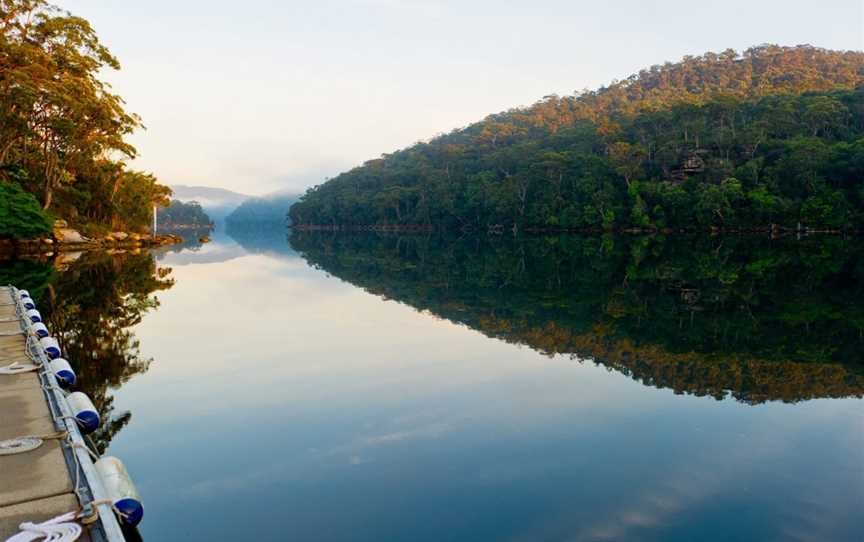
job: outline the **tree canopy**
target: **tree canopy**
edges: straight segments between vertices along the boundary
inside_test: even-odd
[[[212,221],[198,201],[192,201],[184,202],[174,199],[170,203],[165,209],[159,212],[159,224],[168,228],[175,227],[206,227],[211,225]]]
[[[501,227],[557,229],[610,229],[634,227],[664,229],[752,228],[772,225],[864,229],[864,53],[830,51],[808,46],[786,47],[767,45],[749,49],[740,55],[730,50],[657,66],[601,89],[565,97],[549,96],[532,106],[489,116],[480,122],[368,162],[308,191],[290,210],[291,221],[300,226],[430,225],[466,229]]]
[[[142,126],[139,117],[126,111],[123,100],[101,78],[102,71],[121,67],[117,60],[101,42],[88,21],[70,14],[42,0],[0,0],[0,184],[14,181],[38,199],[44,209],[75,222],[105,224],[112,227],[145,228],[149,222],[149,210],[136,210],[131,215],[120,200],[147,199],[146,207],[164,200],[166,188],[129,196],[139,188],[152,189],[140,181],[143,174],[127,171],[124,160],[136,157],[136,149],[125,140],[127,136]]]

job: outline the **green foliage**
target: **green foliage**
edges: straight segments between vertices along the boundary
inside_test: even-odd
[[[50,234],[52,226],[52,218],[41,209],[35,197],[23,190],[19,184],[15,182],[0,181],[0,237],[15,238],[32,238]]]
[[[122,99],[111,92],[110,86],[100,78],[106,69],[119,69],[119,63],[99,40],[89,22],[59,9],[43,0],[0,0],[0,170],[14,168],[27,172],[21,186],[40,200],[43,209],[48,209],[76,224],[92,222],[122,226],[129,210],[129,191],[136,187],[123,185],[136,177],[124,174],[125,164],[110,157],[133,158],[137,152],[125,138],[141,125],[139,117],[125,111]],[[126,192],[126,200],[118,205],[115,200],[123,188]],[[144,207],[154,203],[138,198]],[[136,225],[140,224],[140,215],[131,220]]]
[[[153,175],[135,171],[127,171],[122,173],[122,181],[114,202],[119,219],[126,228],[141,231],[146,230],[152,222],[154,205],[168,206],[171,193],[169,188],[159,184]]]
[[[212,221],[197,201],[183,202],[175,199],[171,201],[169,205],[158,213],[158,221],[159,225],[169,228],[183,226],[202,227],[211,225]]]
[[[666,228],[685,229],[766,227],[773,223],[794,228],[799,223],[814,227],[864,229],[864,153],[864,87],[864,53],[826,51],[818,48],[763,46],[736,56],[733,51],[693,58],[645,71],[609,87],[571,97],[549,97],[533,106],[497,114],[468,127],[369,162],[308,191],[289,213],[298,225],[436,225],[444,228],[479,229],[502,227],[568,229]],[[824,212],[832,203],[837,205],[838,213]],[[729,178],[737,179],[736,186],[722,184]]]

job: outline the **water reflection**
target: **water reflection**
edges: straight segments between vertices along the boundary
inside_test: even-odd
[[[31,292],[47,325],[61,345],[62,350],[78,376],[76,389],[85,393],[92,399],[105,423],[91,437],[100,453],[104,452],[116,434],[129,423],[132,415],[130,411],[116,412],[111,391],[120,387],[134,376],[146,372],[152,360],[141,354],[140,344],[132,329],[142,321],[144,315],[160,305],[154,293],[173,287],[170,268],[157,269],[152,255],[147,252],[112,252],[66,253],[53,260],[22,260],[0,264],[0,283],[14,284]]]
[[[71,254],[58,261],[0,263],[0,278],[33,291],[82,376],[81,383],[113,421],[100,443],[125,461],[149,508],[141,529],[147,540],[485,540],[857,540],[864,487],[860,399],[861,393],[861,248],[837,241],[776,244],[755,240],[582,239],[578,238],[458,239],[416,237],[299,235],[288,244],[281,229],[260,232],[214,232],[212,244],[171,247],[155,254]],[[737,398],[718,402],[698,395]]]
[[[593,360],[648,385],[701,396],[726,397],[753,404],[774,400],[792,402],[823,397],[861,397],[864,390],[864,306],[856,300],[864,299],[864,256],[861,244],[837,239],[820,239],[801,242],[746,238],[604,238],[594,237],[462,238],[380,235],[345,235],[294,233],[290,242],[310,264],[373,293],[467,326],[507,342],[526,345],[545,355],[567,354],[578,360]]]

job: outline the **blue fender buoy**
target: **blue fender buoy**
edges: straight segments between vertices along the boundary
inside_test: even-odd
[[[63,358],[58,358],[50,362],[50,367],[57,380],[59,385],[64,388],[68,388],[74,385],[76,381],[76,375],[67,360]]]
[[[31,325],[30,328],[31,332],[41,339],[49,336],[50,335],[46,326],[43,323],[39,322]]]
[[[88,396],[81,392],[73,392],[66,397],[67,402],[72,412],[78,423],[82,433],[87,434],[91,433],[100,427],[101,420],[97,410]]]
[[[143,505],[140,496],[125,467],[121,461],[115,457],[105,456],[96,461],[94,465],[108,496],[115,508],[121,512],[120,521],[124,524],[134,526],[139,524],[143,517]]]
[[[25,309],[30,310],[31,310],[36,308],[35,303],[31,298],[27,297],[28,298],[22,298],[21,301]]]
[[[55,359],[60,357],[61,353],[57,340],[52,337],[45,337],[40,339],[40,344],[50,359]]]
[[[29,298],[30,296],[29,291],[25,290],[19,290],[18,293],[18,298],[20,299]]]
[[[38,310],[34,309],[30,309],[25,312],[25,316],[29,319],[31,323],[37,323],[42,321],[41,314]]]

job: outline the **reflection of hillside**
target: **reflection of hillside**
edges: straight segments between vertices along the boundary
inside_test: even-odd
[[[274,256],[296,256],[296,253],[289,244],[287,238],[289,234],[288,230],[284,224],[273,222],[261,222],[259,223],[246,223],[242,224],[232,223],[226,224],[226,234],[240,245],[246,251],[250,253],[263,254]]]
[[[152,251],[160,265],[182,266],[192,264],[200,264],[219,263],[229,261],[244,255],[245,251],[235,243],[218,228],[208,232],[211,241],[207,243],[200,242],[198,238],[185,235],[183,243],[161,247]]]
[[[0,269],[4,283],[12,283],[27,289],[34,295],[39,309],[52,332],[60,341],[63,352],[78,375],[78,385],[94,402],[106,423],[94,436],[97,446],[103,451],[117,432],[129,422],[132,413],[115,413],[110,390],[118,388],[134,376],[146,371],[151,360],[141,357],[138,340],[131,329],[143,319],[145,313],[158,307],[158,301],[153,294],[171,287],[174,281],[169,278],[171,270],[163,267],[157,271],[153,257],[147,253],[125,253],[112,255],[102,252],[89,252],[60,272],[55,271],[50,262],[16,262]]]
[[[773,400],[796,401],[820,397],[861,396],[864,391],[864,365],[861,354],[864,330],[862,245],[833,239],[797,243],[739,239],[583,238],[574,237],[504,240],[330,235],[295,233],[290,242],[310,263],[371,292],[469,326],[489,336],[530,347],[544,354],[568,354],[593,360],[650,385],[698,395],[731,396],[750,404]]]
[[[513,343],[524,344],[545,354],[569,354],[579,359],[589,358],[598,363],[616,370],[644,384],[699,396],[710,396],[721,399],[730,395],[742,402],[756,404],[771,400],[791,402],[817,398],[859,396],[864,392],[864,376],[861,369],[833,363],[777,362],[737,355],[719,355],[688,353],[671,353],[656,345],[638,345],[629,339],[614,339],[607,336],[611,330],[599,325],[586,334],[574,335],[551,322],[544,327],[527,329],[496,337]]]

